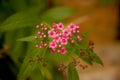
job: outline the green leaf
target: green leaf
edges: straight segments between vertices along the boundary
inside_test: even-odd
[[[43,56],[41,55],[45,54],[46,50],[46,48],[44,48],[40,50],[41,49],[36,49],[35,47],[35,43],[30,43],[29,46],[28,50],[22,65],[20,71],[18,75],[18,80],[23,80],[27,78],[25,77],[29,77],[33,75],[31,75],[32,71],[33,71],[37,68],[39,63],[38,64],[35,60],[37,59],[37,56]],[[29,60],[30,58],[31,56],[34,61],[31,66]],[[40,64],[39,66],[41,66]]]
[[[34,38],[34,36],[29,36],[27,37],[18,39],[17,41],[24,41],[28,42],[36,40]]]
[[[62,20],[75,13],[76,11],[73,9],[65,7],[56,7],[58,8],[54,8],[47,11],[42,14],[44,15],[41,15],[41,18],[42,20],[47,22],[51,24],[51,23],[56,22],[58,22]]]
[[[34,26],[40,22],[39,13],[44,9],[42,8],[33,8],[31,9],[17,13],[13,15],[8,18],[7,19],[7,20],[3,22],[0,26],[0,31],[2,32],[6,31],[13,30],[21,28]]]
[[[89,55],[93,58],[92,62],[95,62],[102,65],[103,67],[103,62],[102,61],[99,57],[98,55],[97,57],[97,54],[91,51]]]
[[[74,68],[72,63],[69,64],[68,75],[68,80],[79,80],[79,78],[77,70],[75,69]]]

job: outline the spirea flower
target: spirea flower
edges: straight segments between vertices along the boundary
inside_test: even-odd
[[[58,23],[60,24],[57,24],[57,28],[61,30],[65,27],[64,26],[62,23]]]
[[[54,38],[56,35],[55,31],[53,30],[49,30],[48,33],[49,37]]]
[[[54,53],[65,54],[69,51],[68,50],[67,48],[68,44],[72,44],[76,43],[76,40],[81,41],[82,39],[82,38],[79,33],[81,32],[79,30],[80,26],[76,25],[72,23],[71,23],[66,27],[62,24],[64,23],[60,23],[56,24],[58,23],[53,23],[51,26],[51,28],[46,25],[42,23],[42,24],[36,26],[36,29],[38,29],[37,33],[38,34],[33,37],[37,40],[38,40],[38,43],[34,46],[37,48],[42,49],[44,47],[50,48],[51,49],[51,53]],[[40,41],[40,45],[39,43]]]
[[[57,46],[56,42],[50,42],[49,47],[53,49],[55,49]]]

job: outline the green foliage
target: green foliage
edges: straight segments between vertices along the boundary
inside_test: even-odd
[[[4,22],[0,25],[0,30],[1,32],[6,31],[13,30],[21,28],[34,26],[40,22],[39,15],[39,13],[44,9],[38,8],[34,8],[26,11],[19,12],[11,16]]]
[[[93,59],[92,61],[97,63],[103,65],[103,63],[101,59],[98,57],[100,56],[98,56],[92,51],[90,51],[89,55],[94,58]]]
[[[45,12],[41,17],[42,20],[47,22],[48,23],[58,22],[66,18],[76,12],[74,9],[72,9],[65,7],[57,7],[52,9],[51,9]]]
[[[26,76],[32,76],[31,72],[35,70],[37,66],[38,67],[41,66],[37,64],[36,62],[31,65],[30,64],[28,61],[31,56],[33,59],[34,60],[36,60],[36,56],[38,55],[44,58],[49,60],[54,61],[54,60],[60,62],[59,60],[64,61],[66,60],[67,61],[70,55],[68,56],[69,55],[65,55],[63,58],[63,55],[57,54],[54,55],[55,58],[53,58],[53,56],[48,49],[44,49],[40,50],[35,48],[35,44],[34,42],[33,42],[34,44],[30,44],[28,48],[28,50],[22,65],[20,71],[19,75],[18,76],[18,80],[21,80],[26,78]],[[52,20],[53,21],[60,21],[65,18],[69,16],[74,13],[74,10],[67,8],[65,8],[61,7],[63,8],[58,7],[60,8],[55,8],[54,10],[54,8],[49,10],[44,13],[43,14],[41,18],[42,20],[48,22],[46,21],[50,20],[48,23]],[[18,41],[33,41],[34,38],[33,36],[29,36],[24,38],[18,39]],[[43,72],[41,70],[43,70],[43,71],[45,70],[41,69],[42,68],[42,67],[40,69],[41,75],[39,76],[43,76],[43,77],[47,75],[41,73]],[[60,14],[61,13],[67,13],[65,14]],[[59,13],[59,15],[54,15],[57,14],[58,14]],[[60,15],[61,17],[61,18],[59,17]],[[44,79],[45,78],[41,79],[44,80]],[[59,11],[60,11],[62,12],[58,12]],[[47,68],[46,70],[48,70]],[[48,14],[49,13],[51,14]]]
[[[74,68],[72,63],[69,64],[68,75],[68,80],[79,80],[79,78],[77,70]]]
[[[26,42],[35,41],[34,36],[29,36],[27,37],[18,39],[17,41],[25,41]]]
[[[28,52],[27,50],[27,55],[25,57],[24,61],[20,70],[20,72],[18,76],[18,80],[23,80],[27,78],[28,77],[33,76],[31,75],[33,71],[37,68],[38,70],[40,69],[36,67],[42,66],[38,63],[36,62],[32,62],[28,61],[31,59],[31,56],[33,60],[36,60],[37,56],[41,56],[44,52],[46,49],[41,49],[43,50],[36,49],[34,48],[34,44],[30,44],[29,47]],[[41,75],[38,76],[45,76],[41,74]],[[42,70],[42,69],[41,68],[41,70]]]
[[[15,62],[19,69],[13,69],[16,75],[17,74],[19,70],[18,79],[19,80],[28,80],[26,79],[35,80],[63,80],[63,76],[61,74],[57,69],[56,65],[60,62],[66,62],[70,61],[73,57],[74,56],[81,58],[88,63],[91,64],[94,62],[103,65],[103,64],[99,57],[92,51],[90,49],[88,45],[85,45],[83,41],[78,41],[74,44],[70,44],[66,47],[68,51],[65,55],[57,54],[58,53],[52,54],[50,53],[50,49],[48,48],[42,48],[41,50],[36,48],[35,47],[36,42],[34,39],[35,30],[35,26],[41,22],[42,22],[48,26],[48,28],[51,28],[50,24],[54,22],[61,22],[61,21],[69,16],[70,16],[76,12],[75,10],[70,8],[64,7],[58,7],[50,9],[47,10],[49,2],[48,0],[9,0],[9,2],[5,1],[5,4],[7,4],[7,6],[5,9],[7,8],[7,10],[1,10],[0,11],[6,12],[10,12],[8,11],[9,9],[13,10],[6,19],[3,19],[6,21],[1,22],[0,27],[0,38],[4,33],[4,43],[8,45],[6,46],[10,46],[10,53],[9,51],[10,56],[14,62]],[[76,69],[73,68],[73,64],[71,63],[70,62],[68,69],[68,79],[71,80],[79,80],[79,77]],[[83,59],[81,53],[78,51],[81,49],[86,50],[85,53],[86,56]],[[89,29],[89,31],[82,35],[83,40],[85,38],[86,38],[91,31]],[[42,58],[42,62],[40,62],[39,63],[38,58]],[[90,57],[93,57],[93,60],[90,60]],[[44,65],[47,63],[47,66]],[[48,38],[47,41],[49,42]],[[4,3],[3,0],[2,3]]]

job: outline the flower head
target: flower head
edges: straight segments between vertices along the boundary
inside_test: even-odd
[[[62,54],[66,54],[67,50],[64,48],[62,48],[60,52]]]
[[[55,24],[54,22],[52,25],[52,28],[56,28],[57,26],[56,22]]]
[[[54,38],[56,35],[55,31],[54,30],[50,30],[49,29],[48,34],[50,38]]]
[[[75,42],[75,40],[79,40],[80,42],[82,40],[81,36],[77,35],[81,32],[79,30],[80,26],[76,25],[75,25],[72,23],[69,24],[68,27],[64,27],[63,23],[60,23],[56,24],[58,23],[54,23],[53,22],[52,27],[51,29],[46,26],[47,25],[41,24],[36,26],[37,30],[39,28],[40,30],[41,28],[41,30],[37,32],[37,36],[35,36],[33,37],[37,40],[41,40],[40,43],[41,44],[36,44],[35,47],[38,48],[49,47],[51,49],[51,53],[55,53],[56,52],[62,54],[66,54],[67,50],[66,51],[66,46],[68,46],[68,44],[74,44]],[[50,41],[49,43],[47,42]]]
[[[76,25],[75,25],[72,23],[71,22],[68,26],[68,28],[71,32],[72,31],[76,30]]]
[[[72,33],[67,29],[63,29],[65,30],[62,30],[63,36],[68,36]]]
[[[57,34],[54,39],[54,41],[58,43],[59,41],[60,43],[61,37]]]
[[[49,47],[53,49],[55,49],[57,46],[56,42],[52,41],[54,42],[50,42]]]
[[[68,43],[68,39],[64,37],[62,37],[61,42],[62,45],[67,45]]]
[[[57,28],[61,30],[65,27],[64,26],[62,23],[58,23],[60,24],[57,24]]]

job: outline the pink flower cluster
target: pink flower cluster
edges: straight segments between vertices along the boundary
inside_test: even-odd
[[[39,31],[38,34],[41,36],[39,38],[46,38],[47,37],[51,40],[49,44],[48,42],[48,47],[50,48],[52,53],[53,53],[57,52],[61,54],[66,54],[67,52],[67,50],[65,46],[68,46],[66,45],[72,43],[72,44],[76,41],[72,38],[75,37],[76,37],[77,40],[82,40],[81,36],[79,36],[79,31],[80,33],[79,28],[81,28],[77,25],[73,25],[75,24],[71,23],[66,27],[62,24],[64,23],[57,23],[59,24],[53,23],[52,26],[52,28],[48,30],[46,29],[48,28],[44,25],[43,24],[41,25],[42,27],[41,26],[42,31],[47,31],[47,33],[49,34],[44,34],[44,33]],[[47,43],[43,42],[42,42],[40,46],[39,46],[37,43],[36,48],[42,48],[43,46],[47,46]],[[35,36],[35,39],[38,39],[38,37],[39,36]],[[36,26],[37,29],[41,27],[37,26]]]

